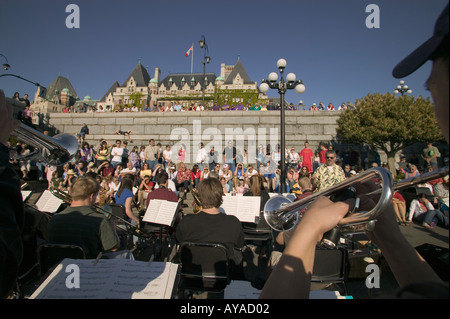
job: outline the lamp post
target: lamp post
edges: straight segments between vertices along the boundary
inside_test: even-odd
[[[202,101],[204,108],[205,106],[205,97],[206,77],[206,64],[209,64],[211,60],[211,58],[209,55],[208,49],[208,45],[206,43],[205,37],[203,34],[202,37],[199,41],[200,47],[204,49],[204,57],[202,62],[203,66],[203,72],[202,91]]]
[[[10,66],[6,57],[7,56],[5,56],[2,54],[0,54],[0,56],[4,58],[6,62],[6,63],[3,64],[3,68],[4,70],[8,70],[10,67]]]
[[[281,175],[280,188],[282,194],[286,191],[286,186],[285,182],[286,178],[285,161],[285,105],[284,100],[285,94],[288,89],[295,89],[297,93],[301,94],[305,91],[305,87],[301,80],[296,80],[296,75],[292,73],[287,74],[285,82],[283,76],[287,63],[285,59],[279,59],[277,62],[277,67],[281,75],[280,80],[277,84],[276,82],[278,79],[278,74],[275,72],[271,72],[268,77],[269,80],[263,79],[261,85],[260,83],[259,89],[262,93],[266,93],[269,89],[277,89],[280,95],[281,115],[281,120],[280,124],[281,130]]]
[[[400,83],[394,91],[394,94],[398,94],[399,92],[402,96],[406,93],[411,94],[412,92],[412,90],[406,85],[405,85],[403,80],[401,80]]]
[[[17,78],[23,80],[32,84],[39,87],[39,93],[38,95],[43,98],[45,98],[47,89],[39,84],[39,83],[34,82],[17,75],[13,74],[2,74],[0,77],[4,77],[8,76]],[[6,57],[2,54],[0,54],[0,56],[4,58],[6,62],[6,63],[3,64],[3,68],[4,70],[8,70],[10,67],[10,66]]]

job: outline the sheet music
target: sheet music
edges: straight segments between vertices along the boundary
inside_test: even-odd
[[[237,217],[241,222],[246,222],[255,223],[256,217],[259,217],[260,213],[260,196],[223,196],[223,202],[221,207],[227,215],[233,215]]]
[[[149,205],[143,218],[143,222],[148,222],[170,226],[171,226],[174,220],[174,216],[178,210],[178,202],[174,202],[165,200],[151,199]]]
[[[21,190],[23,201],[23,202],[27,202],[26,201],[28,198],[32,193],[32,191],[28,190]]]
[[[224,293],[224,299],[259,299],[259,296],[262,290],[253,287],[249,281],[232,280],[229,285],[225,288]]]
[[[35,205],[36,205],[39,211],[53,213],[57,211],[60,206],[60,205],[65,202],[63,200],[58,198],[52,194],[49,190],[45,190],[40,197],[38,201],[37,201]]]
[[[31,295],[30,299],[170,299],[174,286],[178,268],[177,264],[161,262],[153,262],[149,267],[148,262],[125,259],[100,259],[96,265],[94,265],[95,260],[91,259],[78,260],[72,259],[64,259],[33,294]],[[67,271],[67,266],[71,264],[76,264],[79,268],[79,288],[68,288],[66,281],[72,280],[70,276],[74,271]]]
[[[249,281],[232,280],[229,285],[225,288],[224,293],[224,299],[258,299],[261,292],[261,290],[253,287]],[[341,296],[338,291],[318,290],[311,290],[309,295],[309,299],[352,299],[348,296]]]

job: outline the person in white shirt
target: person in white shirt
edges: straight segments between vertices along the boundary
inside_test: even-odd
[[[202,171],[203,170],[203,166],[207,158],[207,153],[204,147],[204,144],[202,143],[200,143],[200,148],[197,153],[196,162],[196,163],[198,166],[200,171]]]
[[[120,140],[116,140],[116,143],[114,147],[112,148],[111,153],[112,157],[111,161],[111,165],[115,168],[120,164],[122,163],[123,148],[121,146],[121,142]]]
[[[289,162],[289,166],[295,168],[297,168],[299,164],[300,158],[300,156],[298,152],[296,152],[294,147],[293,146],[288,154]]]
[[[127,167],[121,170],[120,175],[122,177],[127,174],[131,174],[136,175],[136,169],[131,162],[128,162],[127,165]]]
[[[433,218],[435,217],[444,224],[447,229],[449,225],[449,219],[440,211],[434,208],[433,204],[430,202],[424,193],[418,194],[418,198],[411,201],[409,212],[408,221],[412,221],[413,218],[419,222],[421,222],[423,227],[429,228],[433,228]]]
[[[173,162],[172,159],[173,151],[172,153],[171,146],[169,145],[167,145],[165,151],[164,149],[162,156],[163,154],[163,159],[164,159],[163,163],[164,169],[167,169],[167,167],[171,166],[172,162]]]
[[[109,191],[108,189],[107,196],[110,198],[114,198],[116,191],[119,189],[120,185],[119,177],[116,176],[115,175],[109,183],[108,185]]]

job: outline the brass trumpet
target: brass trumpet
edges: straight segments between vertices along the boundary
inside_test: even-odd
[[[78,149],[78,142],[76,137],[67,133],[62,133],[51,137],[44,134],[37,130],[22,123],[10,134],[19,140],[35,148],[37,150],[27,155],[11,154],[14,159],[21,160],[31,160],[29,159],[41,160],[51,165],[57,166],[65,163],[71,160],[75,155]],[[19,101],[7,98],[8,103],[12,104],[15,114],[21,111],[25,108],[25,104]]]
[[[354,209],[346,215],[338,226],[327,234],[325,234],[322,243],[330,247],[335,247],[340,235],[359,232],[373,229],[377,218],[391,203],[394,190],[400,190],[435,179],[448,175],[449,169],[447,167],[427,173],[411,178],[394,182],[391,174],[387,169],[376,167],[365,171],[325,190],[314,193],[307,197],[295,202],[281,195],[270,198],[266,203],[264,209],[264,217],[270,227],[278,231],[287,231],[294,228],[301,219],[301,211],[303,211],[317,198],[323,196],[327,196],[334,201],[340,201],[334,196],[346,192],[354,195],[355,202]],[[359,210],[360,202],[360,197],[377,197],[379,201],[370,209],[365,209]],[[371,191],[364,194],[358,194],[358,186],[370,182],[374,179],[379,179],[378,187]]]
[[[53,137],[48,136],[22,123],[20,123],[19,127],[14,130],[11,135],[23,142],[31,146],[34,146],[37,150],[25,156],[22,156],[18,154],[13,154],[13,158],[20,160],[27,160],[32,159],[41,160],[53,166],[61,165],[71,160],[78,150],[78,142],[75,136],[67,133],[59,134]]]

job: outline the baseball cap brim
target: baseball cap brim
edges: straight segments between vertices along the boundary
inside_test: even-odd
[[[395,78],[402,78],[409,75],[415,71],[429,60],[440,46],[442,42],[448,34],[449,26],[449,6],[448,3],[438,18],[436,22],[433,36],[425,42],[395,66],[392,73]]]
[[[444,37],[438,36],[433,36],[395,66],[392,73],[395,78],[401,78],[405,77],[409,75],[415,71],[428,61],[440,45]]]

